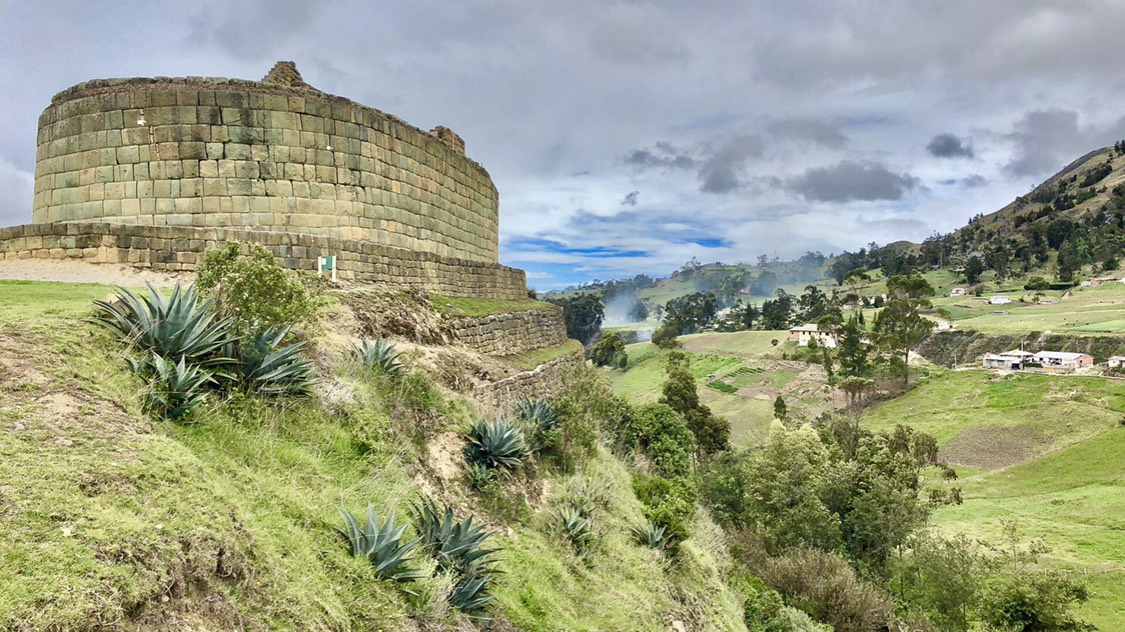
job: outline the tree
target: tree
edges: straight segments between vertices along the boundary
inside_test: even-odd
[[[618,334],[613,331],[604,335],[600,341],[594,345],[590,352],[590,359],[596,366],[610,366],[614,368],[623,369],[627,367],[628,359],[624,343]]]
[[[679,323],[679,334],[693,333],[708,325],[714,317],[718,310],[716,295],[709,292],[698,292],[669,300],[665,307],[665,319],[671,319]]]
[[[967,283],[972,284],[978,283],[980,279],[980,275],[984,272],[985,268],[981,260],[977,256],[972,256],[967,260],[964,271],[965,276]]]
[[[914,276],[896,275],[888,279],[886,283],[888,291],[888,295],[892,298],[898,298],[921,299],[935,295],[935,290],[931,284],[922,276]]]
[[[746,330],[752,329],[755,321],[760,317],[761,313],[759,309],[754,304],[747,304],[742,312],[742,322]]]
[[[564,319],[568,337],[579,340],[583,345],[588,345],[600,330],[601,323],[604,319],[604,305],[597,295],[590,293],[586,293],[566,298],[553,298],[548,301],[562,307],[564,311]]]
[[[788,408],[786,403],[782,396],[779,394],[775,399],[773,406],[775,418],[783,421],[787,419],[788,415]]]
[[[886,302],[883,308],[875,318],[874,331],[881,345],[892,354],[901,354],[904,385],[909,385],[908,368],[909,352],[925,339],[934,328],[935,323],[919,314],[919,308],[931,306],[929,301],[923,299],[905,298],[896,298]]]
[[[868,359],[870,346],[864,339],[865,332],[860,326],[857,318],[853,315],[840,331],[839,340],[837,348],[837,357],[840,367],[840,373],[847,377],[863,377],[869,373],[870,367]]]
[[[668,406],[681,415],[694,436],[701,453],[709,455],[729,448],[730,425],[726,420],[717,416],[705,405],[700,402],[694,378],[691,373],[687,357],[681,352],[673,352],[668,355],[667,378],[662,388],[662,396],[659,402]]]
[[[793,297],[782,289],[777,289],[775,299],[765,301],[762,306],[761,320],[762,328],[768,330],[777,330],[788,329],[791,321],[793,308]]]
[[[641,322],[646,320],[649,316],[649,310],[644,301],[638,299],[634,301],[628,312],[628,316],[632,322]]]
[[[676,339],[679,334],[680,328],[680,323],[674,319],[668,319],[666,318],[656,330],[651,339],[652,343],[658,347],[665,349],[670,349],[679,346],[680,342]]]

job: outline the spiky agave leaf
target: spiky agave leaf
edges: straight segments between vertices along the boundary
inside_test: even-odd
[[[533,400],[529,398],[522,398],[515,404],[515,410],[517,417],[525,421],[527,427],[526,436],[529,452],[537,454],[552,446],[557,441],[556,434],[560,420],[558,415],[548,400],[544,399]]]
[[[486,621],[490,618],[481,611],[495,598],[489,591],[489,586],[496,578],[490,574],[482,575],[467,575],[461,578],[455,585],[450,595],[449,600],[452,605],[473,618],[482,621]]]
[[[468,442],[464,449],[464,453],[470,465],[480,466],[492,469],[511,470],[521,466],[529,452],[521,430],[517,425],[504,419],[486,420],[480,419],[473,423],[468,434]]]
[[[593,540],[594,536],[590,519],[582,515],[581,511],[569,506],[564,506],[555,511],[559,524],[564,537],[580,552],[584,551]]]
[[[376,576],[394,581],[403,582],[413,581],[424,576],[420,571],[410,569],[406,566],[411,560],[411,553],[419,544],[419,539],[402,542],[407,523],[398,524],[393,510],[382,522],[373,507],[369,506],[367,512],[367,523],[362,527],[356,517],[341,507],[340,512],[344,519],[345,527],[335,529],[347,540],[351,556],[366,558],[372,566]]]
[[[274,396],[290,395],[301,396],[310,394],[314,367],[311,362],[299,355],[305,345],[304,341],[282,347],[281,342],[290,331],[290,327],[279,326],[269,328],[258,334],[224,346],[223,355],[231,359],[227,366],[227,371],[219,377],[223,381],[246,392],[253,392]]]
[[[412,506],[422,546],[435,560],[443,570],[453,570],[461,574],[487,572],[497,572],[491,566],[499,559],[491,558],[499,549],[483,548],[483,542],[493,535],[478,525],[474,525],[472,516],[460,521],[455,520],[452,508],[447,505],[440,511],[431,499],[425,498]]]
[[[403,366],[399,358],[402,354],[396,351],[394,346],[383,339],[374,340],[365,338],[359,346],[353,348],[353,352],[357,360],[367,367],[376,369],[392,377],[401,374]]]
[[[187,364],[183,356],[176,364],[153,352],[145,363],[153,372],[152,379],[147,387],[142,400],[142,409],[148,414],[160,419],[172,421],[181,421],[187,418],[204,400],[206,394],[204,386],[214,380],[209,373],[198,366]]]
[[[630,529],[634,539],[637,543],[650,548],[661,548],[666,544],[665,531],[665,526],[658,526],[650,522],[640,525],[634,526]]]
[[[211,300],[199,304],[193,287],[186,290],[177,282],[170,297],[166,297],[149,283],[147,296],[138,296],[123,288],[119,288],[116,302],[94,301],[96,312],[91,320],[115,333],[122,341],[145,352],[154,352],[166,358],[185,358],[189,363],[210,366],[224,363],[226,358],[216,357],[216,352],[233,339],[229,331],[230,319],[215,320]],[[140,366],[146,370],[154,367]]]

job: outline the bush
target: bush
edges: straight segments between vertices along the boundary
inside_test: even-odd
[[[1069,611],[1072,606],[1087,601],[1089,594],[1085,584],[1074,580],[1069,574],[1054,571],[1033,574],[1005,573],[993,579],[985,590],[978,612],[980,619],[994,629],[1008,631],[1074,631],[1095,630],[1093,626],[1078,619]]]
[[[669,479],[649,474],[639,473],[634,477],[633,486],[635,495],[645,507],[644,513],[649,522],[665,529],[666,544],[673,547],[691,535],[691,522],[694,517],[697,494],[695,487],[691,480],[685,478]]]
[[[346,528],[335,528],[347,542],[350,555],[363,558],[369,561],[378,577],[400,582],[413,581],[424,576],[421,572],[407,568],[411,552],[419,545],[419,539],[403,542],[403,535],[408,523],[397,524],[393,511],[381,523],[375,509],[369,505],[367,512],[367,525],[362,527],[356,517],[344,508],[340,509]]]
[[[672,349],[680,346],[680,342],[676,339],[680,333],[680,327],[679,323],[671,320],[665,320],[661,325],[653,334],[651,342],[658,347],[664,349]]]
[[[814,549],[801,548],[769,561],[762,570],[766,583],[784,596],[787,603],[807,613],[817,620],[827,623],[836,629],[857,632],[880,632],[887,629],[894,629],[894,604],[877,588],[861,580],[846,560],[838,555]]]
[[[572,506],[562,506],[555,511],[555,515],[561,534],[575,549],[580,555],[587,552],[594,539],[591,518]]]
[[[468,462],[472,466],[507,472],[520,467],[529,453],[523,435],[518,426],[506,420],[501,419],[488,421],[481,419],[473,423],[468,434],[468,442],[464,449],[464,453]]]
[[[591,361],[598,366],[608,366],[619,369],[625,369],[628,363],[628,359],[622,339],[617,333],[610,332],[604,335],[600,341],[594,345],[589,354]]]
[[[323,281],[314,275],[289,271],[279,266],[272,255],[262,245],[232,241],[219,248],[207,252],[197,274],[196,285],[202,295],[213,300],[219,317],[232,320],[232,328],[238,335],[251,335],[268,328],[282,326],[309,326],[315,323],[317,313],[325,302]],[[244,245],[247,251],[244,256],[240,251]]]

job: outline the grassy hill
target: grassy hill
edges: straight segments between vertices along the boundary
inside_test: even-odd
[[[945,485],[961,487],[965,504],[938,508],[932,520],[943,532],[1001,542],[1001,521],[1015,519],[1028,536],[1042,539],[1051,549],[1048,562],[1085,572],[1093,595],[1079,611],[1102,630],[1125,630],[1125,448],[1125,381],[1102,378],[1031,375],[998,376],[984,371],[952,371],[928,379],[903,396],[873,408],[862,423],[871,430],[887,430],[899,422],[934,435],[938,439],[942,457],[954,465],[961,478]]]
[[[322,377],[315,397],[276,404],[254,398],[207,406],[192,426],[152,421],[140,411],[139,382],[122,368],[122,350],[106,333],[81,320],[90,314],[91,302],[113,292],[105,286],[0,281],[0,575],[0,628],[16,630],[266,630],[396,630],[477,629],[444,601],[450,585],[439,575],[408,586],[375,579],[369,564],[350,557],[333,527],[340,525],[339,506],[358,513],[369,505],[406,516],[410,502],[425,492],[453,505],[461,518],[473,513],[496,537],[488,542],[502,549],[502,574],[495,586],[494,630],[649,630],[666,628],[671,620],[688,620],[690,629],[742,629],[740,602],[722,580],[721,544],[714,525],[701,516],[677,563],[632,542],[627,528],[643,520],[626,465],[603,449],[574,474],[544,466],[480,494],[467,485],[460,451],[464,426],[478,413],[470,401],[435,387],[421,369],[392,386],[346,363],[338,329],[311,339]],[[599,505],[594,553],[582,558],[559,536],[553,512],[566,497],[592,493]],[[432,562],[416,561],[419,567],[432,571]]]
[[[833,395],[827,385],[827,376],[819,364],[784,358],[788,354],[797,352],[794,344],[771,344],[775,340],[784,341],[788,333],[783,331],[746,331],[733,333],[705,333],[679,337],[683,352],[689,357],[692,372],[697,381],[701,401],[731,423],[731,443],[745,447],[757,446],[768,438],[770,425],[774,420],[774,400],[780,394],[794,415],[813,419],[833,403]],[[615,392],[633,403],[649,403],[659,400],[665,376],[667,352],[650,343],[638,343],[625,347],[629,357],[629,370],[610,372]]]

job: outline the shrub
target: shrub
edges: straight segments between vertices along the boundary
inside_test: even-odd
[[[373,507],[369,506],[367,510],[367,525],[362,527],[356,517],[342,507],[340,511],[345,523],[345,528],[335,528],[348,542],[349,552],[352,556],[367,559],[373,567],[377,577],[399,582],[413,581],[424,576],[421,572],[407,568],[411,552],[419,545],[419,539],[403,542],[403,535],[408,523],[396,524],[395,515],[392,511],[382,523]]]
[[[645,507],[644,513],[647,519],[655,525],[665,529],[666,542],[671,548],[690,536],[692,520],[694,516],[697,494],[694,484],[687,478],[669,479],[639,472],[634,478],[633,485],[635,495]]]
[[[661,476],[673,478],[690,476],[692,469],[692,457],[695,445],[695,439],[683,418],[674,410],[666,404],[649,404],[636,409],[632,417],[631,429],[636,443],[644,454],[652,461],[654,471]]]
[[[231,361],[226,364],[224,373],[219,373],[220,383],[227,381],[230,385],[243,391],[275,396],[289,395],[304,396],[309,394],[312,382],[313,364],[298,355],[305,345],[303,341],[282,347],[281,342],[289,332],[289,327],[274,327],[254,336],[244,339],[237,344],[229,344],[223,354]]]
[[[196,286],[203,295],[214,300],[217,312],[222,317],[231,319],[233,329],[240,335],[249,335],[268,328],[282,326],[308,326],[315,323],[316,315],[325,302],[323,281],[318,277],[305,273],[299,273],[284,269],[276,262],[272,254],[261,245],[232,241],[219,248],[207,252],[197,274]],[[244,255],[240,252],[244,244],[248,252]]]
[[[778,593],[767,586],[758,577],[750,576],[739,577],[738,586],[739,591],[745,598],[743,605],[743,619],[749,632],[788,632],[783,612],[784,603]]]
[[[623,341],[617,333],[610,332],[604,335],[600,341],[594,345],[589,354],[591,361],[598,366],[609,366],[620,369],[626,368],[628,360]]]
[[[664,349],[670,349],[678,347],[681,343],[676,339],[680,333],[680,323],[671,319],[667,319],[661,325],[652,335],[651,342],[658,347]]]
[[[200,304],[193,286],[185,290],[177,283],[170,297],[166,297],[152,285],[148,285],[149,296],[141,298],[124,289],[119,289],[116,302],[94,301],[95,311],[93,322],[110,330],[124,343],[145,353],[151,352],[165,358],[180,358],[189,363],[214,364],[215,353],[234,339],[229,332],[230,319],[215,320],[212,300]],[[142,361],[137,367],[147,366]]]
[[[130,360],[131,368],[136,372],[144,373],[151,371],[151,380],[145,389],[142,401],[142,408],[146,413],[158,419],[177,422],[185,420],[205,399],[205,386],[213,381],[210,374],[197,366],[187,364],[183,355],[176,364],[153,352],[150,358],[142,364]]]
[[[1076,618],[1070,611],[1071,606],[1085,602],[1089,595],[1085,585],[1064,572],[1004,573],[993,579],[984,591],[978,613],[981,620],[997,630],[1033,631],[1038,630],[1067,631],[1094,630],[1092,626]]]
[[[504,419],[490,420],[479,419],[473,423],[468,434],[468,442],[464,449],[465,456],[470,466],[478,466],[493,470],[509,471],[521,466],[529,453],[523,435],[518,426]]]
[[[783,595],[787,603],[832,626],[836,629],[858,632],[877,632],[887,629],[894,629],[894,605],[879,589],[861,580],[846,560],[838,555],[814,549],[801,548],[769,561],[762,570],[765,582]]]

